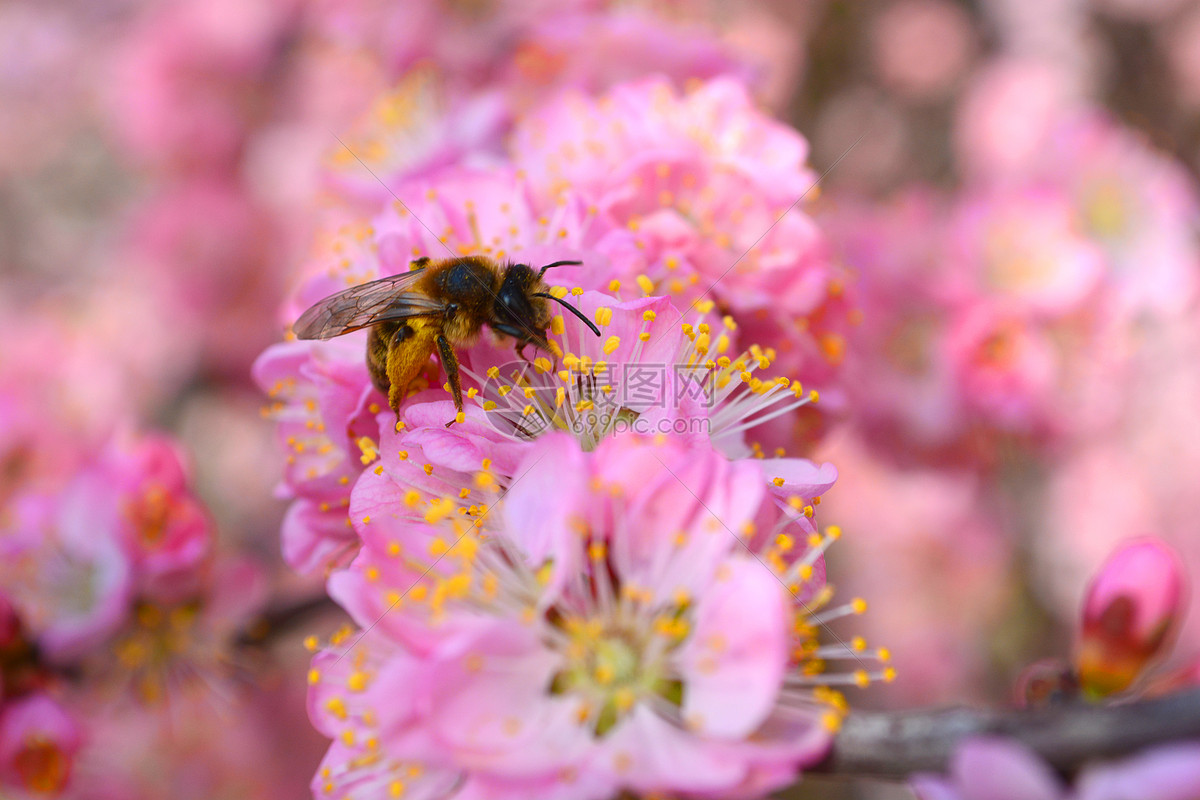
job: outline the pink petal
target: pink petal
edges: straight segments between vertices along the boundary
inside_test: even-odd
[[[591,744],[591,734],[576,723],[576,701],[550,696],[550,681],[561,666],[561,658],[543,647],[534,629],[515,622],[502,622],[474,638],[459,656],[438,666],[435,685],[431,690],[431,733],[454,753],[455,762],[468,768],[510,777],[547,776],[577,761]]]
[[[575,440],[567,434],[555,433],[541,437],[515,471],[503,504],[504,527],[509,538],[519,546],[526,556],[530,565],[536,567],[548,559],[556,562],[556,571],[564,580],[578,569],[580,553],[577,543],[578,535],[570,522],[585,505],[587,471],[584,456]]]
[[[723,563],[714,584],[699,598],[693,633],[676,659],[684,681],[683,715],[690,728],[714,737],[740,738],[751,734],[767,717],[777,701],[787,663],[789,639],[786,590],[768,568],[754,559],[736,556]]]
[[[1085,770],[1078,784],[1078,800],[1125,800],[1136,797],[1140,800],[1193,800],[1200,796],[1200,743],[1193,742],[1163,746],[1119,763],[1101,765]]]
[[[797,496],[807,499],[823,495],[833,487],[838,475],[836,467],[830,463],[817,464],[807,459],[793,458],[779,458],[760,461],[766,478],[771,482],[770,488],[773,494],[783,497]],[[783,482],[782,486],[774,484],[776,478],[782,478]]]
[[[282,523],[281,536],[283,558],[289,567],[303,574],[308,574],[335,560],[339,554],[347,552],[357,544],[358,538],[353,529],[346,524],[347,519],[342,508],[322,513],[319,503],[304,498],[293,502],[288,508]]]
[[[706,741],[667,722],[644,706],[638,706],[603,741],[602,757],[590,768],[609,771],[623,785],[636,793],[692,791],[717,791],[737,786],[745,779],[748,769],[746,760],[721,751],[709,745]]]
[[[1061,784],[1047,765],[1025,746],[1008,739],[993,737],[979,737],[967,741],[959,747],[952,760],[951,773],[965,800],[1060,800],[1065,796]]]

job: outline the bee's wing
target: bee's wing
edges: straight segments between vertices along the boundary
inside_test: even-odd
[[[403,291],[420,277],[424,270],[416,270],[358,285],[326,298],[309,308],[299,317],[294,326],[295,335],[300,339],[328,339],[385,321],[441,314],[444,310],[443,304],[423,294]]]

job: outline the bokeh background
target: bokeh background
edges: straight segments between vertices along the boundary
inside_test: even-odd
[[[324,744],[304,719],[305,636],[328,636],[343,619],[321,603],[321,576],[296,576],[280,559],[282,458],[250,365],[286,331],[285,304],[303,276],[320,267],[331,231],[355,218],[355,201],[377,202],[378,184],[348,149],[389,180],[421,176],[458,161],[486,163],[516,124],[567,89],[592,92],[657,73],[681,86],[727,74],[746,84],[759,106],[807,137],[819,183],[797,206],[823,229],[854,324],[821,338],[823,412],[789,421],[795,452],[837,464],[842,478],[821,509],[849,533],[829,562],[838,586],[871,598],[867,636],[890,645],[901,678],[858,697],[860,707],[1010,703],[1017,673],[1036,658],[1069,655],[1085,580],[1120,539],[1150,533],[1173,544],[1194,575],[1200,567],[1200,347],[1197,176],[1200,171],[1200,3],[1192,0],[877,0],[784,2],[601,2],[597,0],[225,0],[42,2],[7,0],[0,8],[0,535],[26,566],[4,570],[4,589],[34,631],[76,578],[57,577],[28,588],[56,562],[28,542],[48,525],[30,496],[57,507],[116,440],[140,454],[154,436],[172,455],[135,457],[144,473],[154,458],[184,465],[167,494],[198,509],[190,537],[203,542],[205,608],[230,605],[204,658],[180,644],[206,689],[183,692],[173,675],[129,698],[102,676],[145,663],[117,652],[131,626],[158,630],[133,607],[37,683],[53,687],[85,735],[64,793],[81,797],[303,797]],[[795,796],[908,796],[904,789],[816,782]],[[1196,659],[1200,613],[1183,620],[1166,671]],[[3,680],[10,691],[22,681],[11,657]],[[86,539],[98,523],[86,513],[76,531]],[[20,787],[23,772],[0,777]]]

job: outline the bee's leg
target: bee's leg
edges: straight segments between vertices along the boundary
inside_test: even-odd
[[[410,270],[414,271],[425,268],[431,260],[431,258],[427,256],[419,258],[410,261]]]
[[[463,410],[462,394],[458,362],[453,349],[444,335],[439,333],[436,338],[436,342],[443,367],[446,372],[453,396],[456,409],[460,412]],[[456,420],[452,420],[445,425],[449,427]]]
[[[386,371],[388,354],[400,348],[403,343],[411,339],[413,335],[413,329],[406,323],[401,323],[396,329],[387,344],[384,345],[384,351],[383,362],[385,366],[384,373],[384,378],[388,378]],[[399,406],[407,395],[408,383],[412,382],[406,380],[403,384],[387,379],[387,390],[389,405],[396,413],[399,419]],[[377,327],[372,329],[371,334],[372,338],[381,330]],[[380,383],[376,383],[376,387],[380,387]]]

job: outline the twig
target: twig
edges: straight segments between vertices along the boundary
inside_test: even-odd
[[[963,708],[889,713],[854,713],[848,717],[825,761],[809,771],[851,777],[902,779],[919,772],[943,772],[959,742],[974,735],[996,734],[1010,737],[1025,744],[1065,776],[1076,773],[1086,762],[1128,755],[1150,746],[1181,740],[1200,739],[1200,688],[1153,699],[1108,706],[1068,705],[1032,710],[989,711]]]
[[[272,606],[250,621],[235,639],[240,646],[255,646],[264,644],[314,616],[333,611],[338,608],[328,596],[322,595]]]

